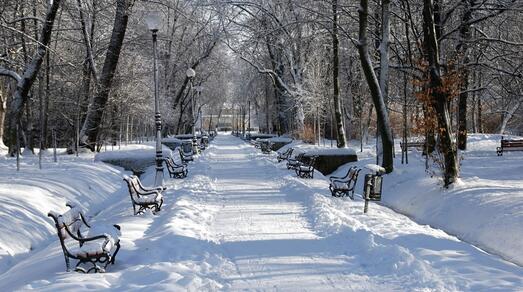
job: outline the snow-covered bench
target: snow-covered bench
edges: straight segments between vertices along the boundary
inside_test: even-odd
[[[260,148],[263,154],[270,154],[271,152],[271,145],[269,141],[265,140],[260,142]]]
[[[313,178],[314,174],[314,167],[317,156],[310,156],[306,157],[309,158],[307,162],[301,162],[295,169],[295,171],[298,177],[303,178]]]
[[[496,151],[498,156],[502,156],[503,152],[512,151],[523,151],[523,140],[521,139],[517,140],[513,139],[514,140],[504,139],[502,135],[501,139],[501,143],[500,147],[497,147]]]
[[[70,258],[79,260],[75,267],[75,271],[86,273],[93,272],[104,272],[108,264],[114,264],[116,256],[120,248],[120,225],[106,226],[99,226],[93,227],[87,223],[85,217],[79,208],[68,202],[67,206],[72,208],[63,214],[59,214],[52,211],[47,214],[54,220],[58,235],[65,259],[67,271],[70,271]]]
[[[178,148],[179,149],[179,153],[181,161],[184,163],[186,163],[194,160],[193,157],[193,153],[185,153],[182,149]]]
[[[294,157],[295,158],[289,157],[287,160],[287,169],[291,170],[295,170],[302,162],[300,161],[303,159],[304,153],[299,153],[298,155]]]
[[[184,178],[186,177],[188,173],[187,164],[183,163],[183,162],[179,164],[175,162],[172,158],[173,157],[168,157],[164,159],[171,178]]]
[[[285,152],[281,153],[278,154],[277,159],[278,163],[282,162],[280,161],[288,160],[291,156],[294,149],[292,148],[288,148]]]
[[[340,177],[332,176],[329,178],[330,182],[329,189],[331,192],[332,196],[337,197],[349,196],[352,199],[354,199],[354,189],[357,182],[358,176],[361,170],[354,166],[349,169],[345,175]]]
[[[148,188],[144,187],[137,176],[131,175],[133,176],[125,176],[124,180],[127,184],[133,207],[134,215],[136,215],[150,208],[154,213],[159,212],[163,203],[163,198],[162,193],[166,188],[163,186]],[[138,207],[138,210],[135,208]]]

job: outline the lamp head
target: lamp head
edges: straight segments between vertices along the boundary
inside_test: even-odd
[[[148,27],[148,29],[152,31],[152,32],[156,32],[159,30],[161,23],[161,17],[160,12],[156,11],[152,11],[147,14],[145,18],[145,21]]]
[[[186,72],[186,76],[189,78],[194,78],[196,74],[195,70],[191,69],[193,68],[188,68]]]

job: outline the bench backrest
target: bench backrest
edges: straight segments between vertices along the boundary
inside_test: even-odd
[[[362,170],[355,167],[354,167],[349,170],[348,179],[349,177],[349,182],[352,182],[354,184],[356,183],[359,173]]]
[[[523,147],[523,140],[508,140],[502,139],[501,142],[501,146],[504,147]]]
[[[124,179],[128,185],[129,193],[132,199],[134,200],[139,197],[139,193],[140,187],[138,181],[138,177],[134,176],[126,177],[124,177]]]
[[[71,237],[71,234],[76,237],[81,237],[80,230],[83,225],[89,227],[86,223],[82,213],[80,209],[71,204],[67,205],[72,208],[66,212],[62,214],[57,213],[52,211],[47,214],[54,220],[57,231],[58,236],[63,247],[65,248],[65,240]]]
[[[292,155],[292,153],[294,149],[292,148],[288,148],[286,151],[281,154],[281,157],[286,158],[286,159],[291,157]]]

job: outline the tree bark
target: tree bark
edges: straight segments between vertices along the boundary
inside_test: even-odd
[[[461,150],[466,150],[467,142],[467,105],[469,81],[469,74],[470,72],[467,65],[470,61],[469,52],[469,43],[472,37],[470,22],[472,18],[472,8],[476,5],[476,0],[462,0],[462,2],[464,9],[459,32],[459,42],[456,49],[462,61],[461,80],[462,78],[461,88],[461,92],[459,96],[458,107],[458,124],[457,147]]]
[[[7,96],[5,93],[5,89],[2,82],[0,82],[0,149],[4,149],[5,147],[3,140],[4,132],[4,126],[5,116],[7,104]]]
[[[108,99],[119,58],[125,36],[127,25],[133,4],[135,0],[117,0],[116,13],[111,37],[102,71],[97,86],[97,91],[89,107],[88,112],[80,133],[80,141],[81,145],[94,151],[99,133],[103,115]]]
[[[337,148],[343,148],[347,146],[345,129],[343,123],[343,116],[341,110],[340,96],[339,73],[339,50],[338,27],[338,0],[332,0],[332,16],[333,14],[332,25],[333,25],[332,29],[333,61],[333,92],[334,114],[336,123],[337,135]]]
[[[424,43],[426,56],[428,63],[428,69],[429,85],[431,100],[431,104],[435,111],[438,123],[437,130],[439,135],[440,149],[444,157],[444,184],[447,187],[454,182],[458,175],[458,169],[456,153],[452,144],[450,127],[448,103],[449,105],[449,94],[444,90],[441,70],[441,66],[439,62],[439,47],[436,28],[434,18],[434,5],[433,0],[424,0],[423,16],[424,24]]]
[[[383,99],[378,81],[373,68],[368,49],[367,29],[368,25],[368,0],[360,0],[359,19],[359,33],[358,48],[360,60],[365,77],[370,90],[373,103],[376,110],[377,119],[380,126],[379,130],[382,142],[383,156],[382,166],[384,167],[387,173],[393,172],[393,141],[389,118],[385,103]]]

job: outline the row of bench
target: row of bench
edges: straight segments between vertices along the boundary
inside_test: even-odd
[[[505,139],[502,135],[500,142],[500,147],[496,147],[496,152],[498,156],[502,156],[504,152],[515,151],[523,151],[523,139]],[[400,146],[402,151],[406,151],[408,148],[412,148],[423,149],[426,147],[426,143],[423,141],[415,141],[413,142],[400,142]]]
[[[338,176],[332,176],[329,178],[330,182],[329,187],[332,196],[339,197],[347,196],[354,200],[354,191],[360,170],[356,167],[351,167],[344,176],[336,177]],[[287,169],[291,169],[295,170],[298,176],[304,178],[313,178],[314,168],[314,163],[318,156],[310,156],[308,162],[304,164],[304,153],[301,153],[292,158],[293,148],[289,148],[285,151],[278,154],[277,159],[278,163],[283,161],[287,161]]]
[[[87,221],[85,216],[78,206],[71,203],[67,203],[69,210],[62,214],[51,211],[47,214],[54,220],[55,225],[66,263],[66,270],[70,272],[70,259],[78,260],[75,267],[75,271],[86,273],[95,272],[104,272],[109,264],[114,264],[116,256],[120,248],[121,227],[117,224],[109,227],[101,226],[91,226]],[[150,187],[145,187],[136,175],[130,175],[123,178],[127,185],[133,209],[133,214],[135,215],[143,213],[147,210],[151,210],[155,214],[159,212],[164,202],[163,193],[166,189],[166,186]],[[194,160],[192,153],[185,153],[179,148],[180,161],[176,162],[172,157],[165,158],[164,160],[171,178],[185,178],[188,173],[187,163]]]

